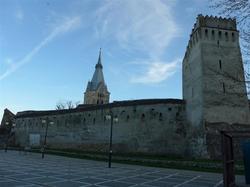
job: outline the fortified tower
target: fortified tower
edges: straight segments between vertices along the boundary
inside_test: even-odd
[[[104,104],[109,103],[109,99],[110,93],[109,93],[106,85],[104,79],[103,70],[102,72],[103,67],[101,61],[101,50],[100,48],[98,61],[95,67],[95,71],[93,75],[92,80],[88,82],[87,86],[86,91],[84,94],[84,104]]]
[[[239,42],[239,32],[237,29],[235,19],[229,19],[207,16],[198,15],[197,20],[192,31],[183,62],[183,97],[186,102],[187,121],[194,127],[202,127],[206,123],[219,123],[221,122],[229,124],[249,124],[249,109],[244,74],[242,59]]]

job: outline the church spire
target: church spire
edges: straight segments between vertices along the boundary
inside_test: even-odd
[[[101,61],[101,47],[99,53],[98,61],[95,67],[95,71],[94,73],[91,81],[94,89],[97,89],[98,85],[101,83],[105,84],[103,73],[102,68],[103,70],[103,67]]]
[[[84,103],[87,104],[102,104],[109,103],[109,97],[110,93],[108,91],[107,87],[105,83],[104,77],[102,69],[103,69],[102,62],[101,49],[100,47],[99,55],[97,63],[95,67],[95,71],[94,73],[91,81],[89,81],[87,86],[86,91],[84,94]]]
[[[101,61],[101,49],[100,47],[99,54],[98,61],[96,65],[96,68],[101,68],[102,70],[103,67]]]

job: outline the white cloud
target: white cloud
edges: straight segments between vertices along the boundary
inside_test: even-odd
[[[106,0],[100,8],[95,13],[97,19],[95,33],[99,40],[108,42],[113,41],[117,42],[118,46],[125,50],[137,54],[144,55],[144,59],[140,59],[139,62],[130,63],[131,69],[133,68],[137,70],[132,75],[131,83],[139,83],[148,84],[159,83],[165,80],[169,77],[174,74],[178,66],[178,62],[176,61],[168,63],[165,63],[163,59],[163,55],[172,40],[180,35],[180,29],[174,19],[173,12],[176,1],[172,0],[165,1],[161,0],[118,0],[112,1]]]
[[[75,29],[80,26],[81,22],[81,18],[77,16],[76,17],[66,18],[59,24],[53,28],[52,32],[46,37],[36,46],[22,59],[21,60],[16,62],[12,62],[11,65],[4,73],[0,75],[0,80],[1,80],[13,73],[21,67],[30,61],[42,48],[50,42],[56,37],[61,34],[66,33],[70,31]]]
[[[103,40],[111,38],[109,37],[115,38],[119,45],[125,49],[130,50],[134,50],[142,52],[146,52],[151,58],[157,56],[161,55],[170,42],[174,37],[178,36],[179,29],[173,18],[172,11],[173,1],[168,1],[165,3],[160,0],[118,0],[114,1],[104,1],[104,5],[99,8],[96,13],[97,19],[97,35]]]
[[[146,71],[147,72],[142,75],[139,75],[132,78],[131,81],[132,83],[136,83],[151,84],[159,83],[165,80],[171,76],[179,69],[180,65],[181,59],[177,59],[172,62],[167,63],[158,61],[160,62],[155,61],[146,63],[143,64],[146,65],[147,65]]]

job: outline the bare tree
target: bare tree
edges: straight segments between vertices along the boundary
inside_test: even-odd
[[[56,110],[61,110],[66,109],[66,105],[64,103],[60,102],[59,101],[56,105]]]
[[[240,37],[242,45],[242,51],[245,58],[245,62],[249,62],[250,61],[249,57],[250,53],[250,0],[212,0],[210,8],[215,8],[221,16],[232,17],[236,18],[237,24],[240,31]]]
[[[76,108],[79,104],[80,102],[79,101],[75,102],[68,100],[70,101],[65,101],[63,102],[61,101],[56,104],[56,110],[71,109]]]
[[[250,96],[249,91],[250,93],[250,68],[250,17],[250,0],[212,0],[210,6],[210,7],[215,9],[218,10],[219,15],[227,17],[232,17],[236,18],[237,24],[240,31],[241,51],[242,49],[243,58],[245,66],[245,74],[246,84],[248,92],[248,96]]]
[[[68,109],[73,109],[74,107],[73,101],[66,101],[66,105]]]

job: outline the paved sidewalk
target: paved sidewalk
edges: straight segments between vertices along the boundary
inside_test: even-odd
[[[20,153],[16,151],[9,151],[6,153],[2,150],[0,150],[0,187],[24,186],[27,187],[43,186],[60,187],[78,187],[82,186],[87,187],[166,187],[170,186],[177,187],[213,187],[222,186],[222,176],[218,174],[197,172],[178,170],[158,168],[119,164],[113,163],[111,169],[107,167],[107,163],[103,162],[70,158],[50,155],[45,155],[45,159],[41,159],[41,154],[35,153]],[[244,179],[242,176],[240,180]]]

